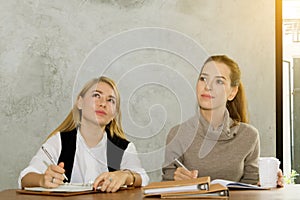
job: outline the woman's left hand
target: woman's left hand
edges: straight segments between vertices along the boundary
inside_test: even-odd
[[[281,170],[280,168],[277,174],[277,187],[283,187],[284,185],[283,174]]]
[[[100,190],[104,192],[104,191],[109,192],[116,192],[121,186],[125,185],[127,179],[129,175],[127,172],[123,171],[115,171],[113,172],[105,172],[100,175],[95,179],[93,187],[95,188],[93,189],[97,189],[97,187],[101,186]]]

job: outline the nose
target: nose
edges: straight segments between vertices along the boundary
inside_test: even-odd
[[[205,84],[205,89],[209,91],[212,90],[212,84],[210,83],[209,85],[209,83],[206,79]]]
[[[98,102],[99,106],[104,107],[106,106],[106,102],[104,98],[100,98]]]

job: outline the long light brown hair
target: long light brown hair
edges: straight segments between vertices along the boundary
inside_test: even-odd
[[[226,107],[228,110],[231,118],[236,122],[240,122],[249,123],[246,97],[244,87],[241,81],[241,72],[239,67],[237,63],[232,59],[225,55],[213,55],[208,58],[205,62],[203,66],[209,62],[213,61],[215,62],[222,63],[229,67],[230,71],[230,75],[231,85],[233,87],[238,86],[238,91],[234,99],[230,101],[227,101]]]
[[[109,128],[111,136],[115,134],[120,137],[125,139],[125,135],[121,124],[121,120],[120,99],[120,95],[115,83],[113,80],[107,77],[103,76],[102,76],[98,78],[95,78],[87,82],[79,93],[74,104],[72,109],[65,119],[55,130],[51,132],[47,139],[59,132],[67,132],[79,127],[80,127],[81,119],[81,111],[78,109],[77,104],[79,97],[84,97],[87,91],[96,84],[100,82],[102,82],[106,83],[111,86],[116,96],[116,114],[114,118],[111,122],[106,125],[106,128]]]

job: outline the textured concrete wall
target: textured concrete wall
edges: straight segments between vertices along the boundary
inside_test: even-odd
[[[165,138],[170,128],[186,119],[194,113],[195,103],[194,87],[199,67],[207,54],[223,53],[235,58],[242,68],[243,78],[248,96],[251,122],[261,132],[262,156],[275,155],[275,19],[274,8],[275,4],[273,0],[225,0],[155,0],[151,1],[135,0],[44,0],[0,1],[0,74],[1,102],[0,119],[1,123],[0,160],[0,190],[8,188],[16,188],[18,174],[28,163],[46,137],[66,116],[72,105],[72,98],[77,89],[86,79],[103,74],[108,75],[118,82],[122,97],[123,125],[128,136],[136,145],[144,166],[148,171],[152,181],[161,180],[159,167],[162,163]],[[142,27],[154,27],[163,28],[157,33],[157,29],[147,29]]]

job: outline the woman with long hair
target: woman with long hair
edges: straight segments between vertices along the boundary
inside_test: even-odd
[[[195,178],[205,176],[209,176],[213,179],[223,179],[253,184],[257,184],[259,180],[258,160],[260,155],[260,146],[258,130],[248,123],[248,116],[246,99],[243,85],[241,81],[241,74],[240,69],[237,63],[226,55],[215,55],[208,58],[205,62],[200,72],[196,88],[196,91],[198,103],[196,115],[185,122],[172,128],[168,135],[165,156],[165,163],[163,169],[163,180],[178,180]],[[182,162],[189,171],[173,162],[175,158]],[[278,172],[278,184],[282,186],[282,172]]]
[[[102,77],[93,79],[86,83],[78,95],[72,110],[66,118],[48,137],[42,147],[32,159],[28,167],[20,173],[19,182],[19,187],[26,187],[39,186],[47,188],[55,188],[62,184],[67,180],[71,183],[88,183],[93,184],[94,189],[100,186],[102,191],[111,192],[116,192],[122,185],[133,186],[142,186],[147,184],[149,180],[146,172],[141,166],[134,144],[126,140],[121,124],[120,97],[118,90],[114,81],[109,78],[102,76]],[[52,164],[43,149],[47,150],[57,164]]]

